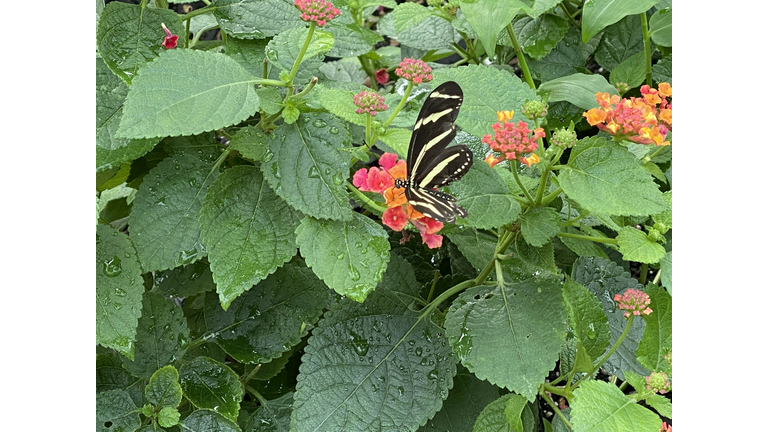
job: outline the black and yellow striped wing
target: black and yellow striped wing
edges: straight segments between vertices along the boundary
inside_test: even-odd
[[[448,146],[456,134],[456,127],[454,123],[458,115],[463,99],[463,92],[457,83],[450,81],[440,85],[428,95],[417,119],[410,142],[407,161],[408,177],[405,193],[410,204],[419,212],[433,219],[443,222],[455,222],[457,216],[466,217],[466,211],[455,204],[455,198],[450,195],[433,189],[448,184],[463,177],[472,165],[472,153],[466,145]]]

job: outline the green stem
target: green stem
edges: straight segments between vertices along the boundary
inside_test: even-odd
[[[543,198],[542,197],[541,204],[542,206],[546,206],[548,204],[553,200],[561,193],[563,192],[563,188],[558,188],[558,189],[549,194]]]
[[[256,85],[267,85],[281,87],[289,87],[289,83],[280,80],[266,79],[255,79],[250,82],[252,82]]]
[[[528,192],[524,185],[522,183],[518,175],[517,171],[517,167],[519,162],[515,160],[516,161],[510,161],[510,170],[513,174],[515,180],[519,187],[522,191],[531,206],[535,205],[535,202]]]
[[[439,270],[435,270],[435,272],[429,294],[427,300],[428,304],[431,300],[440,274]]]
[[[318,77],[313,77],[310,81],[308,85],[300,92],[293,96],[291,96],[295,99],[300,99],[310,91],[316,85],[318,81]]]
[[[571,238],[580,240],[593,241],[593,242],[609,244],[617,245],[618,243],[616,239],[598,237],[594,237],[585,235],[574,234],[561,232],[556,235],[562,237]]]
[[[512,25],[510,22],[506,27],[507,32],[512,42],[518,59],[518,63],[520,66],[526,81],[531,89],[537,89],[534,83],[526,61],[524,57],[522,49],[519,44],[514,34]]]
[[[566,419],[564,415],[559,409],[553,401],[546,395],[546,391],[539,389],[539,395],[546,401],[561,420],[571,431],[573,428],[572,424]]]
[[[187,20],[185,24],[186,31],[185,34],[185,48],[189,48],[189,36],[190,30],[191,20]]]
[[[646,84],[650,86],[654,85],[653,84],[652,79],[652,58],[650,42],[650,36],[649,34],[647,17],[645,12],[639,13],[641,22],[643,38],[645,58]]]
[[[291,70],[289,76],[287,80],[288,86],[292,88],[293,80],[296,74],[305,54],[312,39],[313,34],[317,25],[316,21],[310,21],[310,24],[308,34]]]
[[[265,57],[263,61],[263,77],[264,79],[268,79],[268,67],[269,63],[266,57]]]
[[[362,55],[357,57],[363,69],[368,76],[371,83],[371,89],[374,91],[378,91],[378,84],[375,78],[375,72],[372,67],[368,59]]]
[[[360,191],[351,183],[348,180],[346,183],[348,189],[352,192],[364,203],[382,214],[388,208],[384,206],[381,206],[367,197]]]
[[[660,281],[661,274],[661,270],[659,269],[654,277],[653,281],[652,283],[658,286]]]
[[[207,6],[211,4],[211,1],[207,0],[202,0]]]
[[[499,240],[493,257],[481,272],[474,280],[472,286],[475,286],[483,284],[488,276],[495,267],[496,259],[497,254],[503,254],[516,237],[517,236],[509,231],[506,231]]]
[[[405,90],[402,98],[397,106],[393,111],[389,118],[385,121],[383,125],[383,129],[386,130],[389,125],[404,106],[408,99],[413,88],[413,82],[408,80],[408,85]]]
[[[578,387],[579,384],[585,380],[590,378],[611,356],[618,348],[621,344],[628,334],[632,326],[635,315],[630,314],[627,320],[627,324],[623,332],[616,342],[606,354],[602,358],[594,367],[593,365],[593,369],[571,387],[575,388]]]
[[[646,263],[642,263],[640,269],[640,274],[639,281],[641,285],[645,285],[647,277],[648,271],[648,264]]]
[[[650,162],[653,158],[662,152],[666,147],[667,146],[658,146],[658,149],[657,149],[649,156],[644,157],[643,160],[644,163]]]
[[[246,385],[243,387],[250,393],[257,398],[262,406],[267,406],[268,402],[258,391],[250,386]]]
[[[245,385],[253,378],[260,369],[261,368],[261,364],[257,364],[252,371],[248,373],[248,374],[245,378],[240,381]]]
[[[543,195],[551,169],[548,165],[545,170],[541,177],[539,186],[537,192],[536,201],[535,199],[534,205],[539,205],[543,199]]]
[[[188,21],[195,17],[195,16],[202,15],[209,13],[210,13],[216,8],[211,8],[206,7],[202,8],[193,10],[188,13],[181,16],[180,19],[183,21]]]

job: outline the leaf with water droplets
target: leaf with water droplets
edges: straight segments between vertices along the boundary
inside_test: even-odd
[[[642,290],[642,285],[613,261],[595,257],[580,257],[573,263],[572,278],[593,293],[601,301],[603,309],[608,318],[611,334],[609,346],[614,345],[626,327],[627,321],[623,315],[623,311],[617,308],[613,298],[615,294],[622,293],[628,289]],[[645,321],[636,318],[628,334],[619,347],[606,362],[602,367],[611,374],[616,375],[624,381],[623,370],[631,371],[646,377],[650,372],[638,362],[635,354],[645,329]]]
[[[352,217],[351,221],[320,220],[309,217],[305,217],[296,231],[296,242],[308,266],[332,289],[361,303],[381,280],[390,258],[390,247],[386,232],[379,224],[358,213],[351,213]],[[354,246],[359,242],[362,247]]]
[[[571,420],[574,431],[583,431],[606,432],[634,430],[632,431],[658,431],[661,426],[661,419],[652,411],[638,404],[636,400],[630,396],[625,395],[616,385],[601,381],[586,381],[575,390],[571,410]]]
[[[146,400],[156,406],[154,410],[159,410],[165,407],[169,407],[174,408],[178,407],[182,400],[182,390],[179,383],[179,376],[178,372],[174,366],[168,365],[156,371],[151,377],[145,389]]]
[[[569,324],[578,339],[584,347],[590,358],[596,359],[604,354],[610,341],[610,330],[607,319],[599,299],[582,285],[567,276],[563,289],[563,295],[568,312]]]
[[[333,35],[334,41],[333,49],[327,55],[334,57],[356,57],[370,52],[377,43],[383,40],[381,36],[368,28],[359,26],[354,21],[346,22],[340,22],[340,19],[334,19],[327,24],[324,28]],[[342,18],[346,12],[342,12]]]
[[[103,346],[116,349],[129,358],[134,357],[134,341],[136,337],[136,329],[142,308],[142,294],[144,290],[140,265],[134,248],[128,237],[108,225],[97,225],[96,264],[96,297],[97,301],[96,326],[96,341]]]
[[[486,381],[479,379],[462,366],[458,366],[458,372],[453,379],[454,385],[450,392],[448,397],[443,403],[443,408],[418,431],[420,432],[471,431],[475,421],[486,406],[498,398],[500,389]]]
[[[295,237],[294,231],[299,224],[299,214],[272,191],[258,167],[243,165],[226,170],[213,185],[206,196],[200,212],[201,236],[208,250],[210,264],[222,307],[226,309],[234,299],[270,274],[296,254]]]
[[[314,330],[308,341],[297,382],[290,429],[298,432],[322,430],[364,430],[375,424],[377,430],[413,430],[427,422],[439,409],[453,383],[452,378],[455,373],[455,361],[442,329],[434,324],[429,316],[421,317],[396,302],[389,305],[402,308],[398,315],[383,314],[375,307],[369,307],[368,302],[359,304],[347,299],[336,304],[325,316]],[[371,299],[387,289],[389,278],[385,278],[385,282],[372,294]],[[398,282],[393,285],[398,293],[404,289]],[[399,294],[393,293],[388,298],[397,298]]]
[[[318,320],[329,301],[329,290],[309,269],[292,263],[288,263],[233,301],[228,310],[224,311],[215,295],[211,292],[206,296],[204,309],[207,333],[213,336],[209,340],[216,343],[238,362],[245,363],[267,363],[279,357],[286,351],[297,345]]]
[[[166,35],[161,25],[163,22],[173,34],[183,35],[185,30],[178,14],[171,10],[155,8],[118,2],[109,2],[102,12],[97,29],[97,45],[100,56],[114,73],[129,84],[140,68],[166,50],[162,45]]]
[[[205,409],[201,409],[195,411],[180,422],[180,429],[186,432],[241,432],[241,430],[235,422],[216,412]]]
[[[516,221],[520,214],[521,206],[513,197],[503,179],[485,163],[478,163],[473,166],[462,179],[451,185],[451,191],[457,199],[456,204],[464,208],[468,214],[466,221],[469,226],[486,229],[498,227]]]
[[[189,265],[177,267],[171,270],[156,271],[154,279],[156,290],[166,295],[181,298],[187,298],[203,292],[214,290],[216,288],[207,260],[201,260]]]
[[[185,397],[197,408],[213,410],[234,422],[237,418],[244,391],[243,387],[237,374],[224,364],[204,356],[200,356],[182,366],[179,371],[181,386]]]
[[[271,136],[270,151],[274,156],[260,166],[265,177],[275,192],[294,208],[309,216],[322,219],[351,220],[353,213],[350,206],[348,194],[343,181],[339,185],[334,179],[339,177],[343,180],[349,177],[351,154],[339,149],[350,147],[350,135],[345,124],[330,114],[302,114],[296,124],[279,126]],[[336,135],[330,132],[331,127],[338,129]],[[322,122],[322,126],[316,126],[318,120]]]
[[[277,398],[266,401],[260,401],[261,405],[254,412],[252,416],[248,421],[243,429],[244,432],[286,432],[290,430],[290,418],[293,405],[293,392],[289,392]]]
[[[141,425],[141,420],[135,404],[128,393],[123,390],[111,390],[96,394],[96,432],[108,432],[119,431],[132,432],[137,430]]]
[[[239,123],[256,113],[259,108],[259,99],[254,86],[256,79],[235,60],[223,54],[211,51],[174,49],[167,51],[141,69],[131,85],[116,136],[127,138],[145,138],[199,134]]]
[[[566,313],[562,298],[561,283],[553,277],[534,277],[521,282],[492,287],[481,286],[468,289],[453,302],[446,315],[445,322],[446,332],[455,352],[464,365],[478,377],[522,395],[532,402],[536,396],[539,385],[544,382],[548,374],[554,367],[565,339],[566,325]]]
[[[153,148],[160,140],[159,138],[130,140],[113,137],[122,117],[123,106],[128,92],[128,86],[111,72],[101,59],[97,59],[96,70],[96,167],[97,171],[118,167],[125,162],[131,161],[142,156]]]
[[[136,195],[131,211],[129,236],[136,246],[144,272],[169,269],[194,262],[201,258],[205,252],[200,236],[200,226],[198,218],[203,199],[210,185],[218,175],[218,171],[212,171],[214,164],[200,159],[196,154],[182,153],[168,157],[161,162],[146,175]]]
[[[211,3],[214,15],[222,29],[228,35],[236,38],[251,39],[256,38],[260,39],[272,37],[288,29],[305,27],[306,23],[302,21],[296,8],[291,0],[216,0]]]
[[[138,378],[149,378],[157,370],[175,361],[183,355],[189,343],[189,330],[181,306],[176,306],[173,301],[158,293],[150,292],[144,294],[143,307],[143,313],[138,323],[134,359],[123,358],[123,367]]]
[[[297,58],[301,52],[308,34],[308,28],[301,27],[283,31],[272,39],[265,49],[266,57],[270,64],[286,72],[291,71]],[[295,82],[307,82],[314,76],[318,74],[318,69],[323,63],[325,53],[331,50],[334,44],[334,39],[332,34],[322,30],[315,29],[309,44],[303,54],[300,66],[297,70],[295,77]]]

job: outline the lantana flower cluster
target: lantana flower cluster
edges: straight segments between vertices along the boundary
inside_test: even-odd
[[[640,89],[642,97],[621,98],[617,95],[611,95],[607,93],[596,93],[596,100],[601,107],[587,110],[583,115],[587,119],[588,123],[621,139],[626,139],[641,144],[654,144],[659,147],[669,145],[669,141],[665,141],[668,133],[672,128],[672,105],[668,100],[672,95],[672,87],[667,83],[660,83],[658,89],[654,89],[647,85],[643,85]]]
[[[396,231],[402,231],[409,222],[421,232],[422,241],[430,248],[439,248],[442,244],[442,236],[435,234],[442,229],[443,224],[416,211],[407,201],[403,188],[396,188],[394,184],[396,179],[406,180],[407,174],[406,161],[397,159],[397,155],[392,153],[384,153],[379,160],[379,167],[363,168],[357,171],[353,176],[353,185],[362,191],[368,191],[381,194],[386,200],[387,209],[382,213],[382,223]]]
[[[386,111],[388,107],[384,102],[384,98],[379,94],[373,91],[362,91],[354,96],[353,97],[354,104],[358,107],[355,111],[359,114],[367,113],[372,116],[376,116],[378,112]]]
[[[485,160],[491,167],[504,160],[517,160],[528,166],[539,162],[539,158],[536,154],[532,154],[538,147],[537,140],[545,136],[544,128],[538,128],[534,130],[532,136],[526,122],[520,121],[515,125],[511,121],[514,111],[497,111],[498,123],[491,126],[494,132],[493,138],[491,135],[484,135],[482,142],[488,145],[494,153],[488,156]]]
[[[655,393],[664,394],[671,390],[671,384],[669,378],[667,374],[663,372],[652,372],[650,375],[645,377],[646,387],[647,389],[652,391]]]
[[[166,36],[161,46],[167,49],[172,49],[176,47],[179,36],[177,35],[173,35],[171,31],[170,31],[163,22],[161,25],[166,34]]]
[[[663,422],[659,432],[672,432],[672,426],[667,424],[666,422]]]
[[[430,81],[433,79],[431,66],[429,66],[423,61],[419,59],[405,58],[396,69],[395,72],[397,76],[417,84],[425,83]]]
[[[653,311],[649,308],[650,298],[646,293],[638,290],[630,289],[621,294],[615,294],[614,301],[617,302],[619,309],[626,310],[623,317],[629,317],[631,314],[636,316],[639,315],[648,315]]]
[[[332,19],[340,15],[340,10],[334,6],[331,2],[324,0],[294,0],[294,5],[302,12],[301,19],[308,22],[314,21],[319,26],[323,26]]]

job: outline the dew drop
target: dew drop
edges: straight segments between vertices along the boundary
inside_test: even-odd
[[[316,166],[312,166],[309,171],[308,176],[308,177],[313,178],[320,178],[320,173],[317,167]]]
[[[348,269],[349,273],[349,277],[354,281],[358,281],[360,278],[360,274],[359,272],[354,266],[350,265]]]
[[[322,128],[326,126],[327,126],[326,122],[320,119],[316,119],[312,124],[314,126],[318,128]]]
[[[122,273],[121,262],[117,256],[113,256],[112,258],[108,260],[103,262],[103,274],[109,277],[115,277]]]
[[[339,185],[343,184],[345,179],[344,178],[344,177],[340,172],[335,174],[332,177],[334,184]]]
[[[336,127],[331,127],[329,130],[330,133],[333,134],[337,134],[339,133],[339,129]]]

